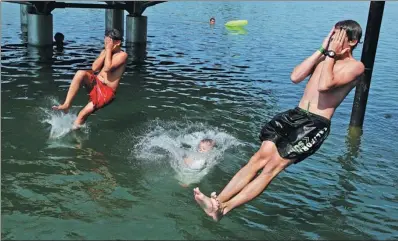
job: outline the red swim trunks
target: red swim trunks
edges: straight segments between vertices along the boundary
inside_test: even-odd
[[[98,78],[95,74],[91,74],[89,80],[89,85],[85,85],[89,93],[90,101],[92,101],[95,109],[99,109],[112,102],[115,97],[115,93],[114,90],[102,82]]]

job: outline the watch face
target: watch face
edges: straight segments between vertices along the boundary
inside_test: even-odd
[[[330,57],[334,57],[335,56],[335,52],[331,51],[329,51],[328,54]]]

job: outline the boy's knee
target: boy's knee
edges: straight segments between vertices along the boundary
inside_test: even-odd
[[[82,77],[87,75],[88,73],[89,75],[89,72],[84,70],[78,70],[76,73],[77,75],[82,76]]]
[[[261,169],[262,168],[267,164],[270,159],[270,157],[268,156],[260,155],[260,154],[258,151],[250,160],[248,164],[253,168],[257,170]]]
[[[288,160],[280,158],[274,156],[271,159],[265,166],[263,169],[262,174],[271,175],[276,175],[282,171],[287,167],[288,167],[291,162]]]
[[[261,146],[258,152],[260,156],[264,157],[268,157],[274,156],[275,153],[277,153],[277,149],[274,143],[270,141],[264,141]]]
[[[251,159],[249,162],[250,165],[255,167],[256,168],[261,168],[265,166],[275,155],[275,152],[277,152],[277,150],[273,142],[268,141],[264,141],[261,146],[260,148]]]

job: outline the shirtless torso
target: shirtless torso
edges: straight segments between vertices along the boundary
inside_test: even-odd
[[[124,63],[108,72],[104,70],[104,66],[102,66],[101,70],[97,75],[100,80],[105,84],[110,87],[115,91],[119,85],[120,80],[125,70],[126,66],[126,62],[124,62]],[[122,54],[123,55],[127,54],[121,50],[119,50],[119,51],[113,54],[112,58],[116,59],[121,58],[123,58]],[[105,50],[102,51],[100,57],[102,57],[101,55],[105,55]]]
[[[336,109],[345,98],[348,94],[356,85],[358,78],[352,80],[345,84],[326,91],[318,91],[319,79],[325,63],[325,57],[323,60],[316,66],[314,71],[307,84],[305,89],[301,101],[300,99],[299,107],[308,111],[322,116],[328,119],[331,119]],[[357,61],[353,59],[346,59],[344,60],[337,60],[333,67],[333,76],[341,76],[344,72],[345,66],[350,65],[358,65]]]
[[[352,50],[345,31],[332,29],[327,38],[325,39],[324,44],[325,46],[330,37],[332,40],[329,45],[329,49],[334,53],[338,53],[338,55],[332,56],[322,54],[320,51],[317,51],[294,69],[291,75],[291,79],[294,83],[298,83],[304,80],[307,76],[311,75],[303,94],[299,107],[310,112],[324,117],[330,120],[336,109],[354,87],[364,71],[364,66],[361,62],[354,59],[352,55]],[[330,36],[334,34],[332,38]]]

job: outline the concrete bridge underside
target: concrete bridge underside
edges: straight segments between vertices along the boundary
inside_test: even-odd
[[[9,2],[20,4],[20,9],[21,31],[28,34],[28,44],[35,46],[47,46],[53,44],[53,19],[52,10],[59,8],[96,8],[105,9],[105,30],[112,29],[114,28],[119,30],[125,38],[125,45],[141,43],[146,43],[147,39],[147,17],[143,15],[145,9],[166,1],[136,1],[132,2],[126,1],[111,1],[88,3],[74,3],[58,1],[28,1],[24,2],[14,1],[6,1]],[[128,12],[126,19],[126,25],[124,29],[124,11]],[[124,30],[126,30],[126,34],[124,34]]]

